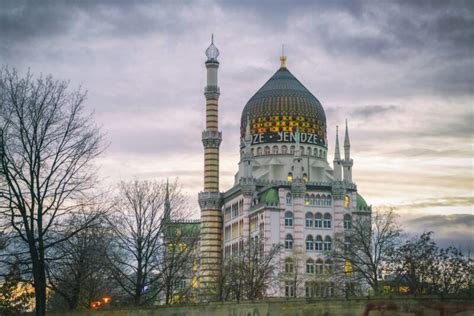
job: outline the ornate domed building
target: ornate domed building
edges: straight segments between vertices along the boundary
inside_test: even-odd
[[[240,160],[233,187],[224,192],[219,192],[219,149],[221,134],[218,130],[218,107],[219,89],[217,79],[219,63],[217,59],[218,51],[213,42],[206,52],[207,84],[205,89],[206,103],[206,129],[203,133],[205,157],[204,191],[199,194],[201,210],[201,260],[200,283],[202,288],[208,287],[220,270],[222,261],[242,249],[245,241],[250,239],[263,241],[264,249],[270,249],[276,244],[284,245],[279,257],[279,269],[282,276],[280,284],[269,290],[269,295],[275,296],[334,295],[330,278],[318,283],[317,274],[330,268],[333,264],[328,256],[334,245],[334,237],[350,228],[353,220],[359,216],[370,216],[371,209],[357,191],[357,187],[352,178],[353,161],[350,152],[349,134],[346,121],[344,141],[344,158],[340,153],[337,126],[332,169],[327,159],[328,144],[326,116],[320,101],[286,68],[286,57],[282,55],[279,69],[250,99],[242,110]],[[296,282],[292,276],[298,270],[304,280]],[[294,259],[297,252],[300,258]]]

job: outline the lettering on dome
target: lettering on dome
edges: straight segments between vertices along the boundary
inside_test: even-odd
[[[276,133],[269,132],[262,134],[252,134],[252,145],[256,144],[271,143],[278,143],[282,142],[291,143],[296,143],[297,136],[297,132],[278,132]],[[300,144],[311,144],[325,146],[324,140],[319,137],[318,135],[309,133],[299,133],[300,139]]]
[[[252,139],[252,144],[275,143],[279,143],[283,142],[288,143],[296,143],[296,131],[299,130],[301,144],[325,145],[326,131],[324,124],[320,120],[303,116],[278,115],[276,116],[266,116],[258,117],[252,121],[251,127]]]

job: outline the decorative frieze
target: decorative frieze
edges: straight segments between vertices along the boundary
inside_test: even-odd
[[[206,86],[204,90],[204,94],[207,100],[211,100],[210,99],[214,100],[218,100],[218,99],[220,95],[220,88],[217,86]]]
[[[306,192],[306,185],[303,179],[294,179],[291,184],[291,190],[293,197],[297,198],[300,197],[304,197],[304,195]]]
[[[198,198],[199,204],[201,209],[209,209],[218,210],[221,208],[222,204],[222,196],[220,192],[201,192],[198,194]]]
[[[222,132],[209,130],[204,130],[202,133],[202,142],[205,148],[219,148],[220,144],[222,140]]]

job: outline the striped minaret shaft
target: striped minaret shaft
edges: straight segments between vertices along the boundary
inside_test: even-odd
[[[218,85],[218,71],[219,63],[217,59],[219,53],[212,40],[211,46],[205,51],[208,58],[205,64],[207,69],[207,86],[205,87],[206,107],[206,128],[203,132],[202,136],[202,140],[204,147],[204,191],[200,193],[199,198],[201,210],[201,225],[200,248],[201,255],[200,276],[200,288],[205,292],[214,292],[217,288],[218,279],[221,269],[221,258],[222,228],[221,205],[221,196],[219,192],[219,147],[222,139],[221,134],[218,129],[218,101],[220,93]]]

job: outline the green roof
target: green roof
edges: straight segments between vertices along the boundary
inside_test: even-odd
[[[261,197],[261,202],[277,205],[279,204],[279,197],[278,192],[275,188],[271,188],[263,193]]]
[[[357,194],[357,209],[364,209],[368,208],[368,205],[364,198],[358,193]]]
[[[168,228],[166,234],[168,237],[173,236],[178,232],[183,233],[187,235],[191,235],[198,234],[200,230],[200,221],[196,220],[183,220],[185,221],[180,221],[172,222],[170,226]]]

